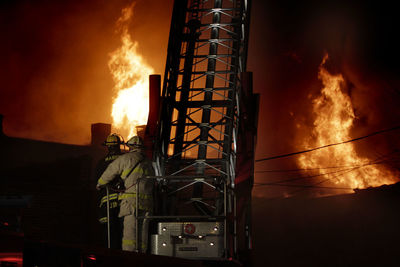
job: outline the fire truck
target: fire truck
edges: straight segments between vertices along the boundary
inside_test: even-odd
[[[153,160],[156,176],[144,178],[154,180],[155,209],[153,215],[137,217],[138,223],[143,220],[150,220],[149,246],[152,254],[191,259],[247,261],[251,247],[251,193],[253,182],[259,96],[252,91],[252,73],[246,70],[251,2],[250,0],[175,0],[173,9],[164,79],[161,93],[160,75],[151,75],[150,80],[150,109],[148,122],[144,136],[149,155]]]

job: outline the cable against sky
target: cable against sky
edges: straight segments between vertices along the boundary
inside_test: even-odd
[[[270,160],[287,157],[296,155],[310,152],[329,147],[348,143],[360,140],[380,134],[400,129],[400,126],[396,126],[388,129],[386,129],[379,131],[374,132],[364,136],[345,141],[337,143],[330,144],[310,149],[291,153],[275,156],[265,158],[257,159],[256,158],[255,162],[258,162]]]

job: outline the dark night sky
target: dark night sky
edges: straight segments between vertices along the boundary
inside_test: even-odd
[[[330,71],[335,73],[342,72],[349,85],[349,91],[357,117],[352,134],[356,137],[375,131],[399,125],[398,120],[400,114],[398,106],[400,98],[399,65],[398,19],[395,4],[388,1],[283,1],[254,0],[252,10],[248,69],[254,73],[254,90],[261,94],[261,104],[256,159],[301,150],[295,139],[307,133],[297,131],[295,124],[309,126],[311,109],[308,96],[317,94],[321,85],[317,78],[318,67],[325,52],[330,54]],[[89,143],[91,122],[112,122],[109,115],[113,84],[107,66],[108,54],[119,46],[119,38],[114,31],[114,26],[122,8],[130,2],[126,0],[111,1],[105,0],[94,1],[6,0],[0,3],[0,26],[2,59],[0,63],[0,113],[5,115],[4,128],[7,135],[60,142],[82,144]],[[139,42],[139,50],[157,73],[163,74],[172,5],[172,1],[149,1],[139,0],[136,6],[131,28],[132,37]],[[357,146],[358,152],[366,154],[371,153],[371,147],[375,147],[373,153],[384,153],[400,147],[398,132],[374,138]],[[290,158],[256,164],[256,171],[280,168],[296,167]],[[262,192],[272,195],[276,187],[264,188]],[[262,180],[264,176],[257,174],[257,179]]]

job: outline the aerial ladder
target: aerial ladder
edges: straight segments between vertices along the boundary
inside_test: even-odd
[[[145,178],[154,180],[155,211],[152,215],[138,216],[137,220],[151,220],[149,247],[152,254],[194,259],[215,260],[245,260],[251,248],[251,191],[253,183],[254,163],[254,156],[259,97],[252,90],[252,73],[246,71],[246,66],[250,16],[250,0],[175,0],[173,10],[168,47],[166,67],[161,97],[151,89],[155,79],[150,78],[150,113],[145,136],[145,141],[151,149],[156,176]]]

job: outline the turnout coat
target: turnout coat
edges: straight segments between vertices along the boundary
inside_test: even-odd
[[[97,184],[101,186],[107,184],[117,177],[120,176],[124,182],[125,191],[120,193],[119,200],[121,200],[120,207],[119,217],[135,214],[136,203],[137,195],[136,197],[137,187],[139,185],[138,204],[139,210],[142,210],[152,212],[153,202],[153,184],[151,179],[141,179],[139,182],[138,179],[147,176],[154,176],[154,171],[150,162],[145,156],[142,150],[135,148],[129,152],[120,156],[111,163],[110,164],[98,180]]]

